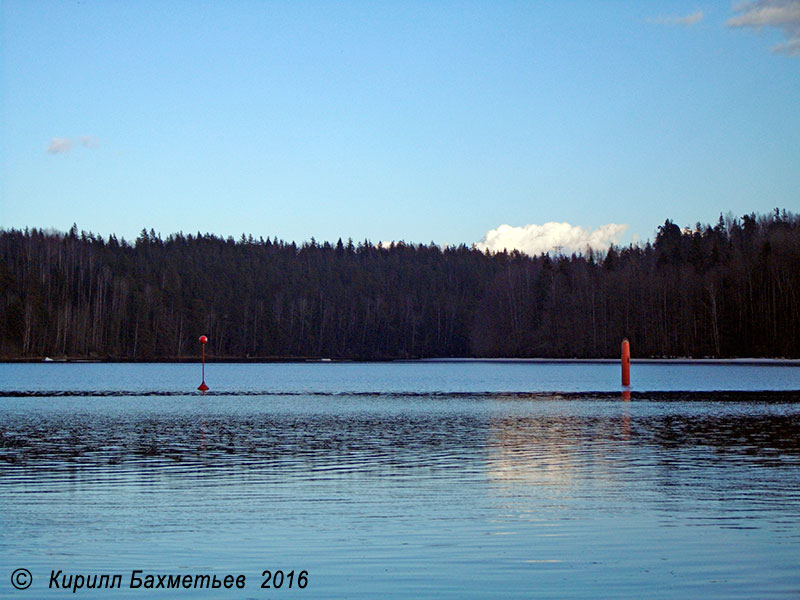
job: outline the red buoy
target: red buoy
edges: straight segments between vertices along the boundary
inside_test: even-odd
[[[630,386],[630,348],[628,338],[622,339],[621,354],[622,386]]]
[[[197,389],[202,392],[206,392],[209,388],[206,384],[204,378],[205,354],[205,346],[209,339],[204,335],[199,336],[199,340],[202,346],[202,381],[200,385]]]

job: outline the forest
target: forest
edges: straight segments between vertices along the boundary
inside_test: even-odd
[[[198,335],[208,335],[208,358],[261,360],[315,358],[378,360],[441,357],[514,357],[581,358],[618,357],[621,338],[630,339],[633,357],[800,357],[800,215],[776,209],[768,215],[721,216],[717,224],[680,227],[667,218],[652,242],[566,256],[557,253],[528,256],[517,251],[483,252],[465,245],[443,248],[434,244],[325,242],[294,243],[242,235],[239,240],[207,234],[172,234],[165,238],[144,229],[134,242],[72,229],[68,233],[31,229],[0,229],[0,359],[9,360],[61,357],[107,360],[178,360],[199,356]]]

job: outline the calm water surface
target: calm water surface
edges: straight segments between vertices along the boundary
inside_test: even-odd
[[[197,395],[197,365],[0,364],[0,597],[39,598],[77,597],[330,598],[690,598],[800,598],[800,367],[634,365],[631,400],[619,393],[619,368],[612,364],[454,363],[365,364],[209,365],[205,375],[213,394]],[[152,573],[246,574],[246,590],[148,591],[126,589],[133,568]],[[47,590],[51,569],[78,574],[123,573],[123,590]],[[306,589],[260,589],[264,569],[309,573]],[[12,570],[28,568],[35,579],[28,591],[15,591],[9,583]]]

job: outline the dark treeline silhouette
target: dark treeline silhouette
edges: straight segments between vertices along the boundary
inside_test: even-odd
[[[464,246],[443,248],[431,245],[309,242],[301,246],[277,240],[174,234],[165,239],[145,229],[134,243],[78,231],[75,225],[67,234],[38,230],[0,230],[0,356],[7,358],[62,356],[142,360],[190,356],[198,354],[197,336],[207,334],[209,355],[220,357],[321,357],[361,359],[435,357],[616,357],[622,336],[630,339],[634,356],[767,356],[800,357],[800,216],[777,210],[768,216],[720,217],[718,224],[682,229],[668,219],[659,229],[655,242],[581,255],[532,257],[516,252],[488,253]]]

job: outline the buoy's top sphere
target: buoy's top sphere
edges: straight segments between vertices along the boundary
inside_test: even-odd
[[[207,343],[208,339],[205,335],[203,335],[199,337],[199,339],[200,343],[205,344]]]

